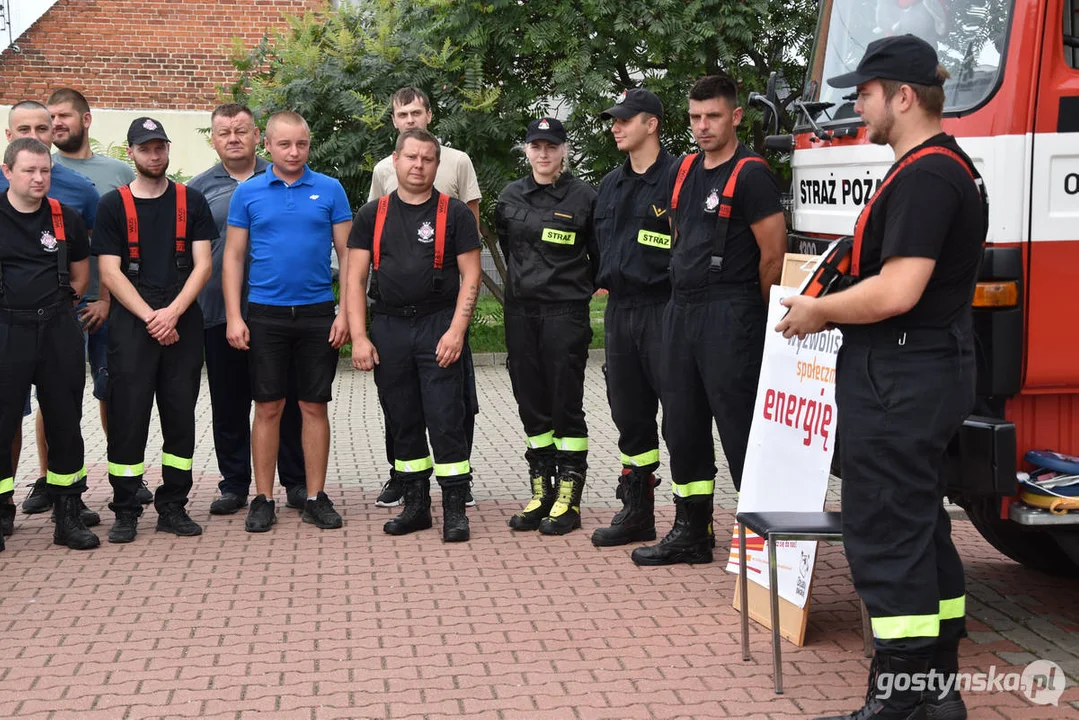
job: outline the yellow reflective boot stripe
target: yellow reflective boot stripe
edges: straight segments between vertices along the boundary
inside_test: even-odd
[[[939,620],[947,620],[961,618],[965,616],[965,595],[956,598],[941,600],[939,606]]]
[[[434,473],[436,477],[448,477],[466,474],[470,472],[470,464],[468,460],[456,463],[434,463]]]
[[[673,492],[675,496],[685,498],[704,495],[712,495],[714,491],[715,480],[701,480],[682,484],[672,483]]]
[[[0,479],[0,494],[8,493],[14,491],[14,477],[10,477],[6,478]]]
[[[574,452],[582,452],[588,450],[588,437],[579,438],[575,437],[559,438],[555,437],[553,442],[558,450]]]
[[[940,617],[937,613],[932,615],[882,617],[870,619],[873,632],[875,638],[884,640],[923,637],[938,637]]]
[[[624,453],[621,454],[621,463],[626,466],[639,467],[659,462],[659,450],[657,449],[633,456],[629,456]]]
[[[119,477],[132,477],[144,474],[144,462],[128,465],[110,462],[108,462],[108,474]]]
[[[188,471],[192,469],[193,462],[193,458],[185,458],[168,453],[162,453],[162,465],[166,467],[171,467],[183,471]]]
[[[52,485],[68,487],[85,477],[88,474],[84,465],[80,470],[74,473],[66,474],[56,473],[50,470],[46,473],[46,481],[48,485]]]
[[[538,435],[528,437],[526,441],[528,448],[535,449],[544,448],[554,444],[554,435],[552,430]]]
[[[574,482],[570,479],[564,479],[560,481],[559,490],[559,494],[548,516],[552,518],[561,516],[571,509],[579,513],[579,507],[571,505],[574,493]]]
[[[410,460],[404,460],[396,459],[394,465],[396,470],[400,472],[419,472],[429,470],[433,467],[433,462],[431,456]]]

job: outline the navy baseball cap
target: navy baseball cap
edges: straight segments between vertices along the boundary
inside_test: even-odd
[[[933,47],[917,36],[907,34],[882,38],[870,43],[856,70],[827,80],[828,85],[837,88],[853,87],[875,79],[883,79],[929,86],[943,85],[937,74],[938,56]]]
[[[140,117],[133,121],[129,127],[127,135],[127,141],[129,146],[138,145],[154,139],[160,139],[166,142],[171,142],[166,134],[162,125],[157,121],[148,117]]]
[[[602,112],[600,118],[628,119],[642,112],[654,115],[661,119],[663,118],[663,106],[658,96],[643,87],[625,90],[616,98],[614,106]]]
[[[558,119],[549,117],[544,117],[535,120],[529,125],[525,139],[526,144],[539,140],[545,140],[554,144],[561,144],[565,143],[567,139],[567,135],[563,125]]]

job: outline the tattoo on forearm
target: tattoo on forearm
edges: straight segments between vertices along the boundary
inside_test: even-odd
[[[466,287],[466,296],[463,304],[461,308],[461,312],[463,317],[466,321],[470,321],[475,308],[480,287],[479,284]]]

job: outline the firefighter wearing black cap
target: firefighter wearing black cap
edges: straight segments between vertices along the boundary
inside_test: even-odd
[[[128,155],[135,164],[136,180],[101,197],[92,252],[99,257],[101,280],[115,300],[109,312],[108,467],[115,498],[110,506],[117,518],[108,535],[110,543],[133,542],[142,508],[136,497],[145,469],[145,453],[152,407],[156,396],[163,438],[162,485],[155,491],[154,504],[158,513],[157,530],[188,536],[201,534],[201,528],[184,510],[192,484],[192,467],[195,438],[195,411],[203,359],[202,314],[195,300],[211,274],[211,241],[218,233],[209,207],[201,193],[168,180],[169,140],[159,121],[145,117],[136,119],[128,129]]]
[[[641,87],[624,91],[600,117],[612,120],[612,133],[619,150],[628,155],[623,165],[606,175],[599,186],[595,208],[595,233],[600,260],[596,286],[609,290],[604,322],[607,394],[614,422],[618,430],[622,470],[616,495],[624,504],[609,526],[595,529],[591,541],[598,546],[611,546],[655,539],[654,489],[658,483],[654,471],[659,467],[659,439],[656,422],[662,382],[662,316],[670,295],[669,265],[671,233],[667,215],[668,181],[674,158],[662,148],[660,141],[663,106],[657,95]]]
[[[89,244],[86,226],[78,213],[48,196],[52,163],[48,147],[35,138],[17,138],[5,149],[2,171],[10,186],[0,197],[0,503],[9,502],[14,489],[12,443],[22,419],[24,401],[32,383],[36,385],[48,443],[46,489],[55,510],[54,542],[77,550],[98,547],[100,539],[87,529],[80,514],[80,497],[87,487],[83,440],[80,426],[85,378],[82,330],[75,313],[75,301],[89,283]],[[0,533],[0,551],[5,547]]]
[[[982,181],[970,158],[941,126],[946,74],[931,46],[912,35],[884,38],[870,43],[856,71],[827,80],[832,87],[857,87],[855,109],[865,123],[870,142],[891,145],[896,160],[857,220],[851,266],[852,287],[820,298],[793,295],[782,302],[791,309],[776,329],[787,337],[808,335],[832,324],[843,330],[844,342],[838,359],[836,393],[842,485],[843,539],[854,583],[870,614],[876,647],[864,708],[842,718],[963,720],[968,716],[962,699],[952,683],[958,668],[958,643],[965,634],[964,568],[951,538],[950,520],[944,509],[941,471],[945,450],[975,403],[975,368],[971,303],[988,227],[988,203]],[[923,694],[895,677],[921,675],[938,681]]]
[[[510,518],[509,526],[515,530],[534,530],[559,536],[580,527],[580,504],[587,472],[588,435],[583,406],[584,376],[592,334],[588,305],[594,290],[599,257],[593,231],[594,188],[565,170],[567,134],[561,122],[547,116],[533,121],[526,130],[525,153],[533,171],[527,176],[511,183],[501,192],[496,208],[496,231],[506,263],[505,322],[509,369],[513,391],[527,438],[525,457],[528,464],[532,497],[524,509]]]
[[[465,203],[433,189],[441,151],[437,139],[426,130],[413,127],[399,134],[393,159],[399,188],[359,209],[350,234],[346,306],[353,335],[352,363],[356,369],[374,371],[380,399],[393,440],[395,473],[404,485],[403,512],[383,526],[386,534],[402,535],[432,527],[430,481],[432,470],[442,490],[444,542],[466,542],[471,536],[465,507],[471,481],[470,450],[466,428],[465,361],[461,360],[467,330],[478,296],[481,276],[480,241],[474,215]],[[375,269],[370,288],[373,303],[369,338],[366,332],[366,304],[363,293],[371,266]]]
[[[672,296],[663,318],[664,369],[662,396],[676,512],[672,530],[657,545],[635,549],[631,559],[640,566],[711,562],[714,537],[711,527],[716,466],[711,427],[714,417],[735,488],[739,489],[761,365],[769,287],[778,282],[786,243],[786,228],[777,181],[762,158],[742,145],[735,134],[742,117],[733,80],[725,76],[708,76],[697,81],[689,92],[689,114],[694,138],[703,153],[683,157],[672,176],[669,209],[672,236],[671,267]]]

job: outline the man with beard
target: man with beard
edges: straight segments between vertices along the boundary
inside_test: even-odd
[[[70,207],[80,214],[89,230],[93,229],[99,194],[89,179],[54,163],[50,176],[48,196]],[[49,147],[52,141],[52,125],[47,108],[36,101],[21,101],[13,106],[9,113],[9,124],[5,131],[8,143],[14,139],[28,137],[35,138]],[[39,467],[39,476],[23,505],[23,511],[29,514],[44,512],[53,507],[47,488],[47,446],[44,426],[39,411],[36,426]],[[13,533],[15,508],[10,496],[6,502],[0,502],[0,532],[8,536]],[[19,425],[12,444],[13,466],[17,467],[22,447],[22,429]],[[82,505],[83,520],[88,527],[100,523],[99,516]],[[30,396],[28,392],[25,402],[24,417],[31,413]],[[8,180],[0,175],[0,193],[8,189]],[[77,501],[82,504],[81,496]]]
[[[233,514],[246,506],[252,478],[250,413],[252,403],[249,353],[231,347],[226,337],[226,315],[222,284],[222,262],[230,201],[238,185],[264,174],[270,163],[255,154],[260,135],[249,108],[229,102],[215,108],[211,115],[211,143],[222,161],[192,179],[187,185],[204,193],[213,214],[220,236],[213,241],[213,274],[198,298],[204,323],[206,371],[211,401],[215,453],[222,478],[218,485],[221,495],[210,506],[211,515]],[[302,510],[306,501],[306,482],[301,434],[302,417],[296,397],[296,371],[289,367],[285,407],[281,417],[279,450],[277,455],[279,479],[286,492],[287,507]],[[246,317],[246,286],[241,297],[241,314]],[[245,285],[249,263],[245,262]]]
[[[160,123],[146,116],[133,121],[127,133],[129,157],[134,161],[137,176],[134,181],[104,195],[99,206],[99,222],[92,249],[99,258],[101,282],[118,302],[112,303],[109,316],[108,461],[114,499],[110,506],[117,518],[107,537],[114,543],[133,542],[143,508],[136,495],[145,472],[144,460],[152,406],[156,395],[163,437],[162,482],[154,496],[158,530],[184,536],[200,535],[203,529],[184,511],[192,484],[192,467],[195,438],[195,407],[200,386],[203,351],[202,315],[195,300],[211,274],[211,240],[218,232],[203,194],[167,179],[170,142]]]

